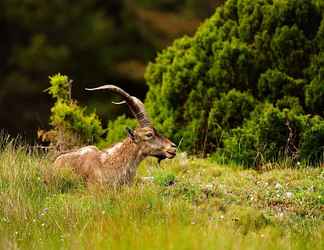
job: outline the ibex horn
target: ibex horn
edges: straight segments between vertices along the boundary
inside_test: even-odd
[[[114,85],[104,85],[99,87],[93,88],[87,88],[85,89],[89,91],[100,90],[109,90],[113,92],[118,94],[124,98],[124,101],[117,103],[113,103],[116,104],[122,104],[126,102],[131,111],[134,116],[138,121],[140,125],[140,127],[148,127],[152,126],[152,125],[148,116],[146,113],[144,105],[139,99],[135,97],[130,95],[122,89]]]

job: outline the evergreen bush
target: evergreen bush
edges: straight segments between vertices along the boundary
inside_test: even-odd
[[[195,153],[207,154],[216,152],[229,159],[248,165],[254,165],[288,156],[296,160],[306,160],[312,162],[322,161],[324,142],[322,138],[322,122],[314,123],[314,116],[324,117],[324,79],[323,75],[324,63],[324,4],[317,0],[308,1],[294,0],[229,0],[222,6],[217,8],[215,14],[203,23],[194,36],[180,38],[159,54],[155,60],[148,65],[145,75],[149,88],[146,100],[146,107],[159,130],[175,141],[179,141],[183,138],[182,148]],[[314,140],[314,145],[309,141]]]
[[[301,154],[302,159],[306,161],[308,163],[315,164],[319,162],[323,162],[324,160],[324,120],[318,116],[316,116],[310,121],[307,127],[304,131],[302,135],[300,148]]]

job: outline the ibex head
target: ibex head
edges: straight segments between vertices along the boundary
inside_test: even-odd
[[[121,104],[126,103],[134,116],[139,122],[139,127],[134,130],[127,128],[128,135],[134,143],[142,146],[141,149],[144,156],[153,156],[157,157],[160,161],[167,158],[169,159],[173,158],[176,154],[176,145],[168,139],[157,133],[152,124],[145,110],[144,104],[137,98],[130,95],[126,92],[120,88],[114,85],[105,85],[95,88],[85,88],[90,91],[99,90],[108,90],[118,94],[123,98],[123,101],[115,104]]]

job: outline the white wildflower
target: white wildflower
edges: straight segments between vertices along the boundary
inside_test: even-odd
[[[188,157],[186,152],[183,152],[179,154],[178,159],[179,157],[179,162],[180,166],[184,167],[188,165]]]
[[[286,195],[287,198],[292,198],[293,197],[293,193],[291,192],[287,192]]]
[[[142,177],[142,181],[147,182],[153,182],[154,181],[154,177],[152,176],[144,176],[146,177]]]

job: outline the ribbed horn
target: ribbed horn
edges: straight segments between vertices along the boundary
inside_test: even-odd
[[[152,125],[148,116],[146,113],[144,105],[142,101],[141,101],[137,98],[128,94],[127,92],[120,88],[114,85],[104,85],[94,88],[87,88],[85,89],[89,91],[102,90],[109,90],[123,97],[124,100],[127,104],[135,118],[137,119],[140,125],[140,127],[152,127]],[[117,104],[122,104],[125,102],[120,102],[118,103],[114,103]]]

